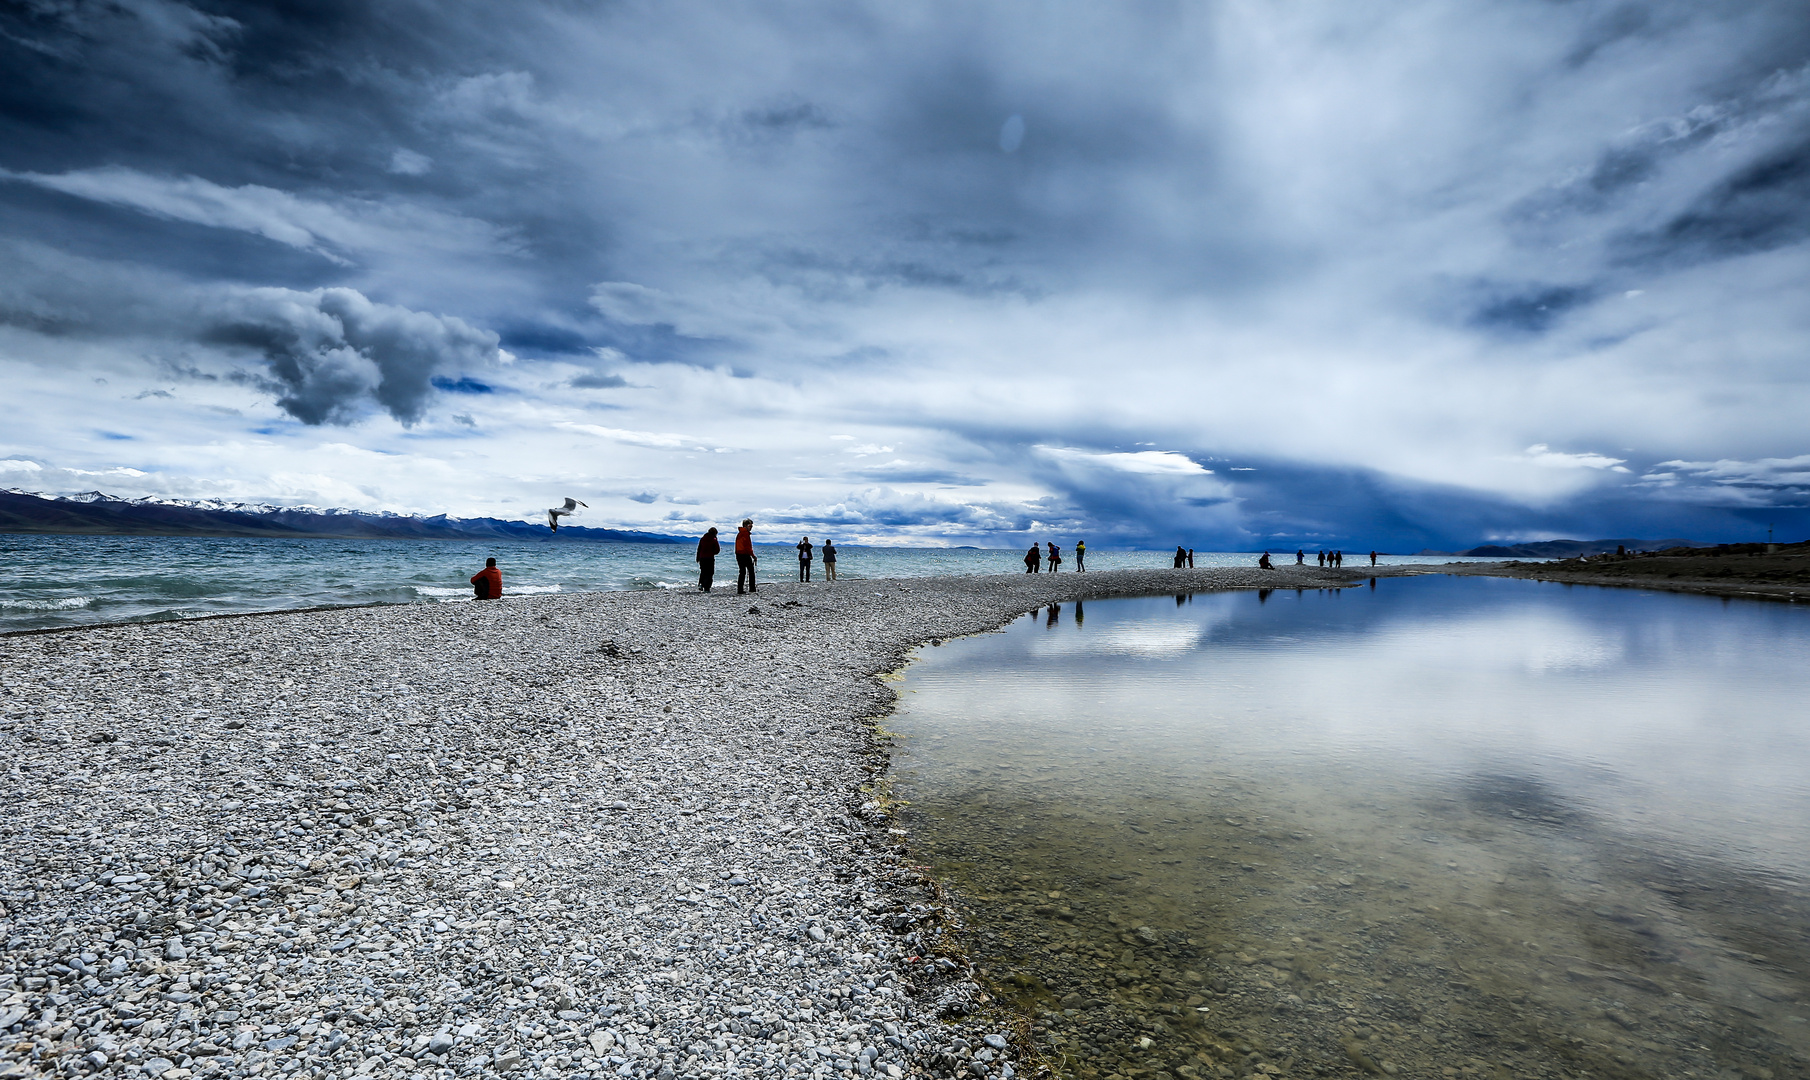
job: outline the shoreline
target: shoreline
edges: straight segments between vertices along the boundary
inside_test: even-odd
[[[1644,578],[1583,572],[1542,570],[1538,565],[1468,564],[1445,564],[1434,570],[1409,569],[1416,573],[1435,572],[1464,576],[1488,576],[1550,582],[1562,584],[1641,589],[1730,598],[1792,603],[1810,600],[1810,588],[1800,583],[1771,582],[1760,580],[1723,581],[1682,578]]]
[[[826,584],[767,583],[755,596],[650,591],[531,595],[478,604],[340,608],[226,620],[165,621],[12,637],[0,644],[0,733],[13,764],[4,793],[14,812],[0,844],[0,893],[9,944],[0,971],[0,1009],[24,1027],[0,1060],[0,1076],[137,1064],[171,1079],[260,1073],[289,1064],[376,1076],[511,1075],[784,1075],[864,1062],[876,1075],[945,1076],[983,1062],[999,1077],[1017,1055],[1005,1030],[975,1030],[986,995],[957,958],[937,957],[946,913],[873,794],[890,761],[874,727],[894,698],[882,678],[924,642],[991,630],[1031,608],[1079,599],[1257,588],[1344,588],[1371,573],[1286,567],[852,580]]]

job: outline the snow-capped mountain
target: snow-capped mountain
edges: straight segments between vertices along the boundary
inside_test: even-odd
[[[96,491],[60,496],[15,489],[0,490],[0,532],[31,533],[219,536],[323,536],[410,539],[501,539],[555,542],[681,542],[686,539],[637,531],[565,525],[556,534],[538,522],[483,518],[422,517],[391,512],[245,502],[151,496],[127,499]]]

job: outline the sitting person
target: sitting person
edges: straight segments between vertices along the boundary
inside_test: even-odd
[[[500,571],[497,567],[497,560],[493,557],[486,560],[486,568],[470,578],[470,581],[474,588],[474,597],[479,600],[500,598],[502,594],[502,579]]]

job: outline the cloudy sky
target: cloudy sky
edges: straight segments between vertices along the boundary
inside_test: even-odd
[[[1008,546],[1034,538],[1230,550],[1323,545],[1408,551],[1508,538],[1629,536],[1737,540],[1810,530],[1810,6],[1780,2],[974,3],[230,2],[22,0],[0,16],[0,371],[11,407],[0,430],[0,487],[219,498],[525,518],[569,495],[591,504],[584,522],[680,532],[755,516],[778,535]]]

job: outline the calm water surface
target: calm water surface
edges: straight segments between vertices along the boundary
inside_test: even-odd
[[[1043,610],[996,633],[925,649],[901,682],[899,779],[916,845],[965,902],[980,960],[999,991],[1032,1016],[1049,1055],[1070,1076],[1327,1075],[1776,1078],[1810,1073],[1810,914],[1803,885],[1810,863],[1810,613],[1791,606],[1517,581],[1435,577],[1382,580],[1377,588],[1103,601]]]

